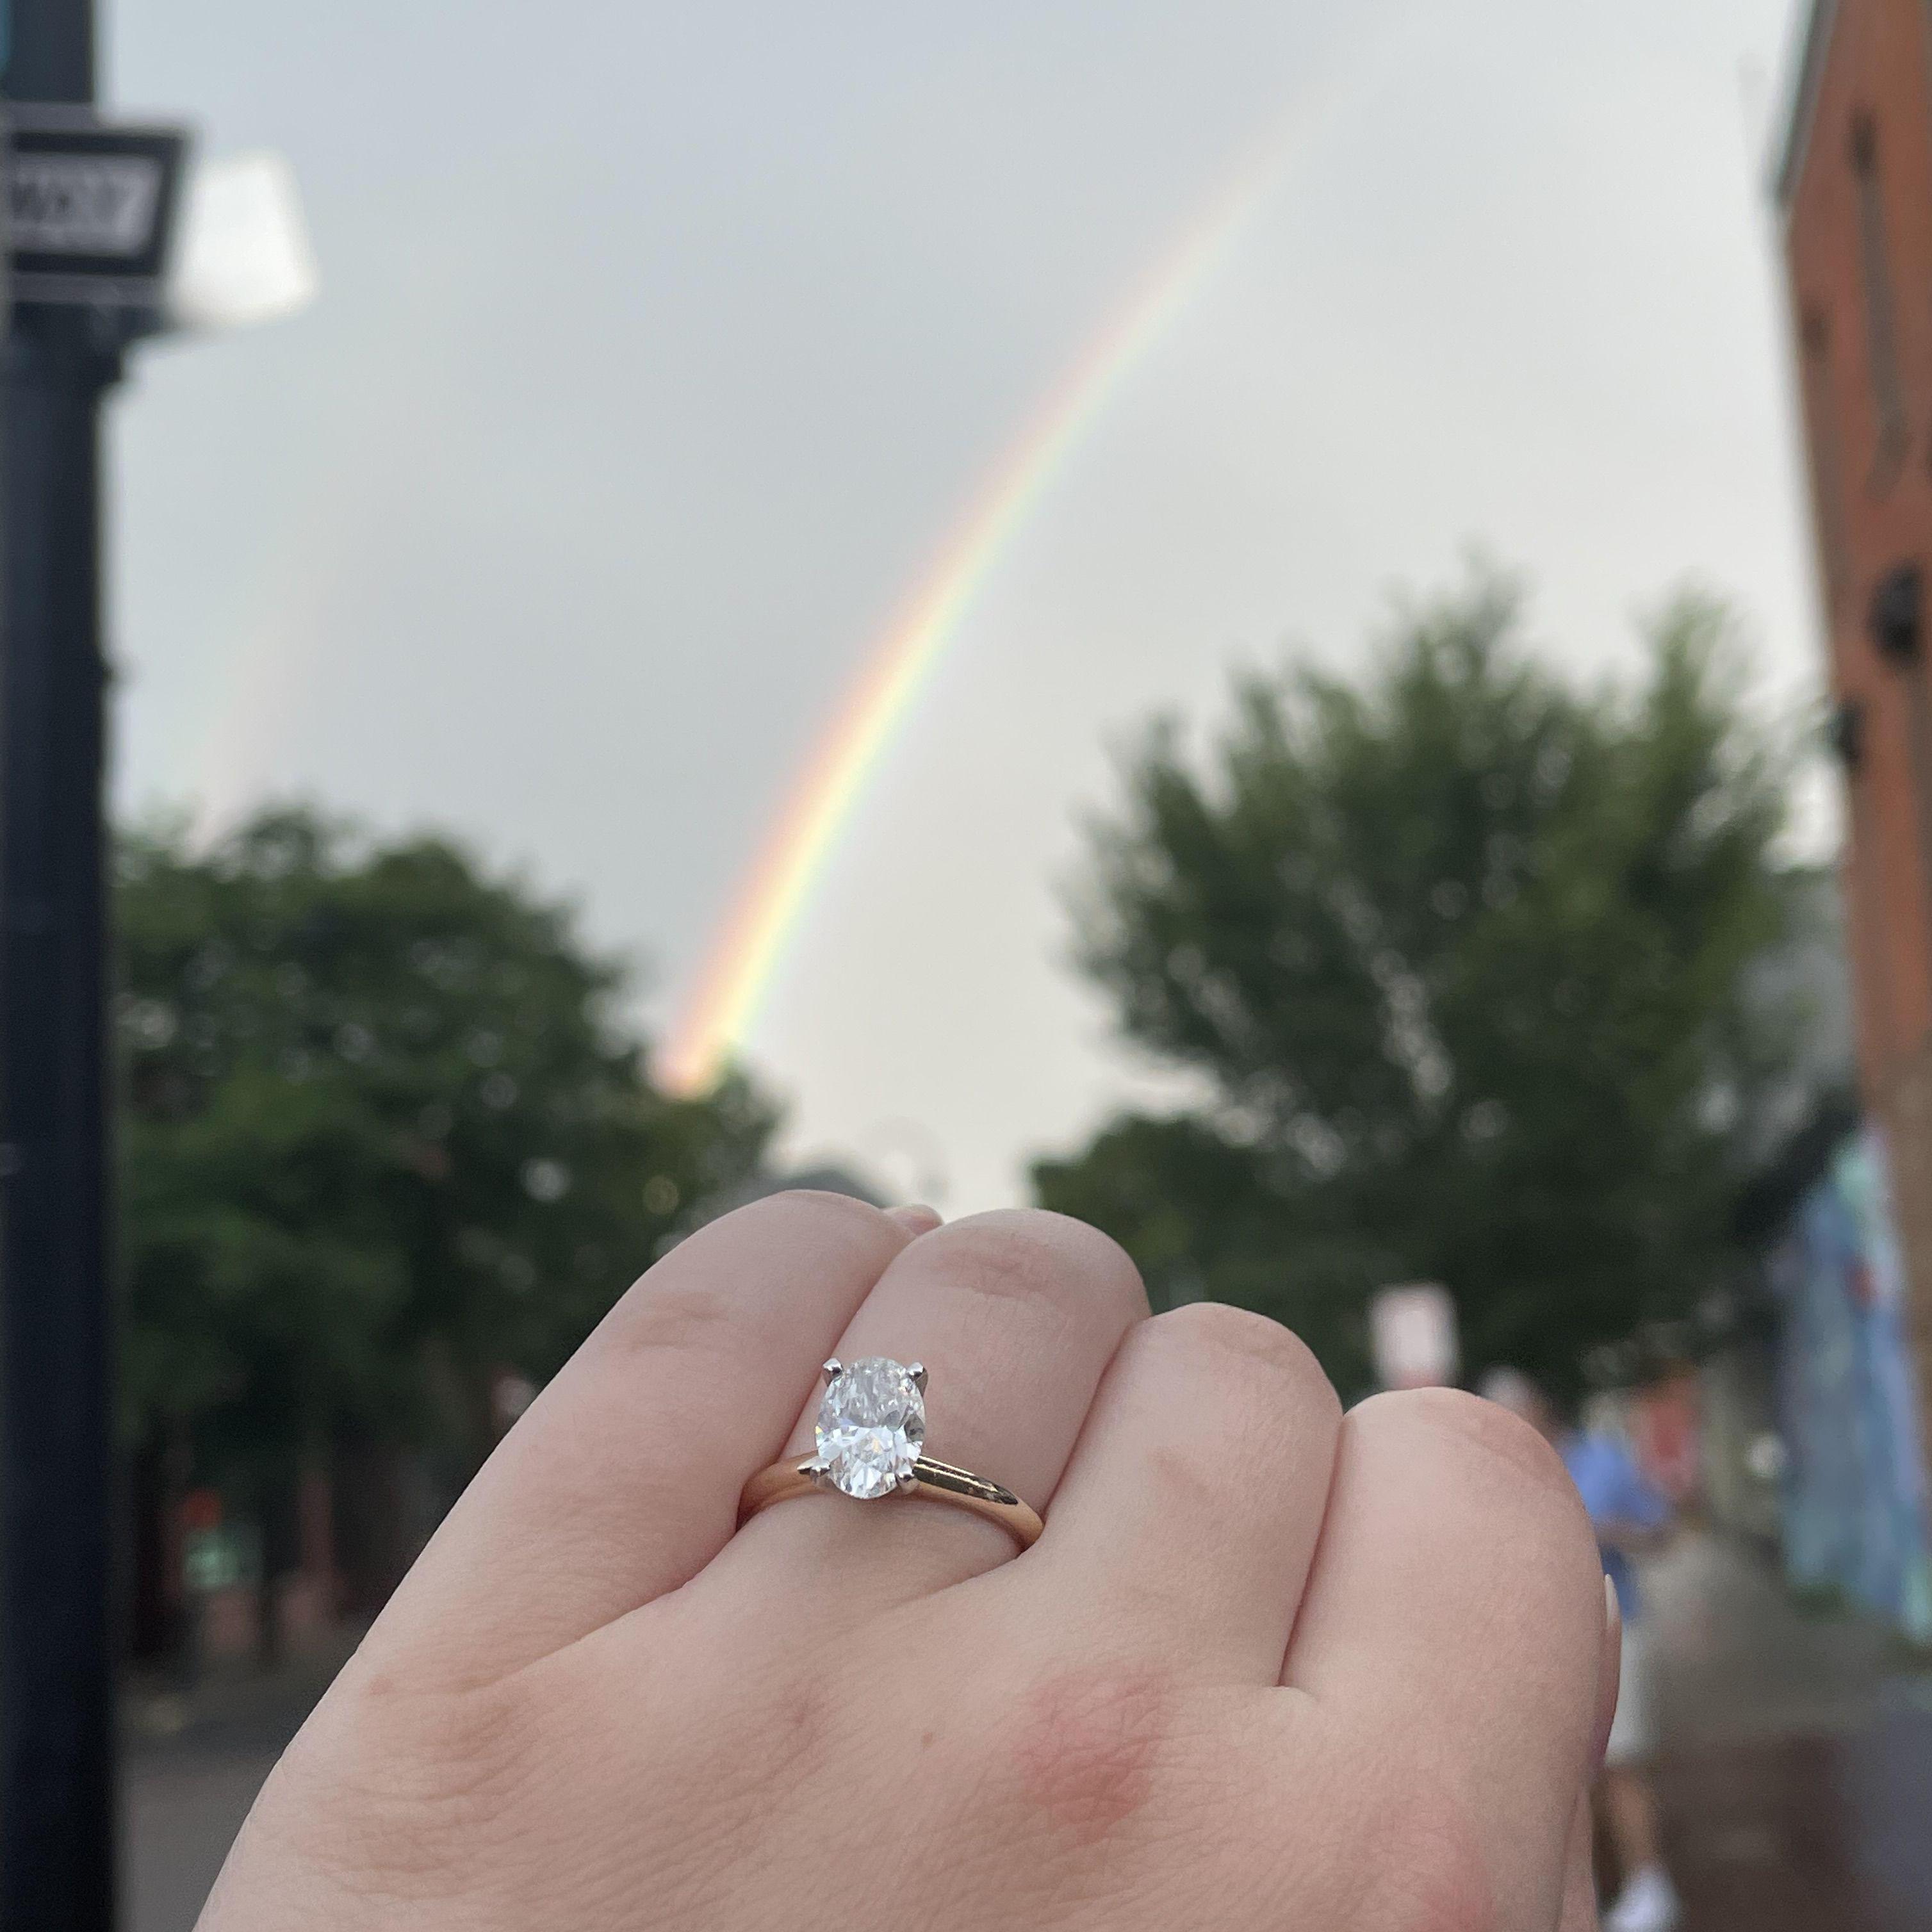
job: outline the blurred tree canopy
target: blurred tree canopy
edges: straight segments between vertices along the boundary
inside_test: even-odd
[[[469,1461],[489,1445],[490,1389],[504,1371],[547,1377],[696,1206],[755,1169],[773,1118],[742,1084],[700,1102],[670,1099],[653,1088],[643,1048],[619,1018],[620,968],[585,952],[566,909],[538,900],[519,881],[485,877],[458,847],[431,837],[373,845],[304,810],[274,810],[206,850],[169,826],[130,832],[119,844],[116,902],[119,941],[124,1405],[130,1438],[188,1439],[200,1477],[262,1493],[344,1429],[389,1443],[438,1445]]]
[[[1791,1019],[1748,994],[1749,968],[1785,932],[1789,893],[1774,856],[1790,760],[1743,706],[1738,656],[1723,613],[1707,602],[1681,600],[1652,627],[1646,675],[1631,685],[1580,690],[1538,664],[1523,647],[1517,598],[1487,580],[1409,619],[1354,680],[1303,668],[1238,681],[1232,718],[1204,760],[1191,760],[1172,720],[1157,724],[1125,771],[1125,808],[1093,830],[1091,868],[1075,900],[1082,964],[1111,998],[1126,1037],[1198,1084],[1200,1102],[1174,1114],[1120,1118],[1078,1155],[1035,1166],[1041,1202],[1107,1228],[1136,1255],[1158,1299],[1229,1299],[1274,1313],[1303,1332],[1345,1390],[1366,1385],[1365,1299],[1382,1285],[1433,1279],[1454,1291],[1470,1366],[1508,1360],[1570,1388],[1588,1351],[1676,1312],[1724,1275],[1752,1109],[1784,1060]]]

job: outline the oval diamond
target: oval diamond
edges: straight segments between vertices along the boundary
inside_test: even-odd
[[[816,1424],[816,1452],[828,1478],[842,1492],[866,1499],[889,1494],[912,1468],[925,1437],[926,1414],[923,1396],[909,1367],[887,1358],[865,1358],[844,1364],[825,1388]]]

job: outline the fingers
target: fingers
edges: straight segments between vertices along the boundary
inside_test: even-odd
[[[1350,1412],[1342,1424],[1327,1518],[1288,1655],[1284,1679],[1384,1738],[1391,1756],[1439,1782],[1472,1820],[1480,1852],[1496,1881],[1500,1924],[1552,1924],[1575,1796],[1585,1780],[1604,1642],[1604,1604],[1597,1547],[1574,1490],[1556,1456],[1532,1430],[1494,1405],[1450,1390],[1378,1396]]]
[[[848,1362],[876,1355],[926,1364],[928,1375],[925,1454],[1001,1483],[1041,1510],[1052,1498],[1102,1372],[1127,1329],[1145,1313],[1144,1294],[1132,1263],[1112,1241],[1084,1224],[1046,1212],[1012,1211],[971,1216],[920,1237],[890,1265],[830,1353]],[[1015,1549],[1005,1531],[943,1504],[899,1496],[869,1503],[816,1494],[776,1505],[747,1525],[719,1569],[728,1584],[742,1561],[763,1566],[838,1561],[860,1565],[873,1594],[918,1594],[1010,1559]],[[815,1390],[791,1436],[787,1454],[810,1453],[818,1396]]]
[[[1176,1631],[1184,1631],[1189,1666],[1258,1683],[1275,1682],[1322,1521],[1341,1414],[1334,1390],[1309,1350],[1286,1329],[1259,1315],[1205,1303],[1181,1308],[1143,1324],[1124,1342],[1105,1378],[1058,1493],[1026,1587],[1058,1594],[1070,1616],[1104,1620],[1172,1652]]]
[[[733,1535],[738,1496],[748,1476],[776,1456],[819,1363],[910,1234],[881,1211],[838,1195],[790,1192],[757,1202],[703,1228],[658,1262],[622,1300],[506,1438],[452,1510],[377,1624],[382,1642],[417,1642],[449,1651],[453,1668],[482,1677],[508,1671],[562,1646],[686,1580]]]

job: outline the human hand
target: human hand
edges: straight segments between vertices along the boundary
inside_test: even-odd
[[[518,1424],[462,1498],[263,1789],[202,1916],[201,1932],[758,1932],[800,1922],[950,1928],[1318,1928],[1318,1932],[1576,1932],[1592,1924],[1585,1792],[1615,1692],[1595,1542],[1558,1460],[1532,1430],[1493,1406],[1449,1391],[1377,1396],[1345,1415],[1311,1355],[1286,1330],[1254,1315],[1198,1304],[1148,1320],[1140,1282],[1120,1250],[1090,1228],[1044,1213],[982,1215],[932,1232],[837,1196],[788,1195],[756,1204],[702,1229],[647,1274]],[[782,1450],[808,1450],[820,1362],[832,1354],[927,1363],[932,1454],[1005,1482],[1048,1516],[1045,1534],[1023,1557],[998,1526],[927,1501],[808,1496],[735,1526],[741,1486]]]

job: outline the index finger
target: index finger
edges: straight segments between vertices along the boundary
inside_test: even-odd
[[[825,1355],[887,1264],[914,1238],[912,1228],[863,1203],[838,1195],[789,1192],[757,1202],[705,1226],[669,1252],[626,1294],[504,1438],[444,1521],[371,1632],[380,1648],[428,1640],[459,1676],[501,1675],[557,1649],[686,1581],[734,1534],[739,1494],[747,1477],[776,1455]]]
[[[1344,1418],[1322,1538],[1288,1652],[1283,1678],[1378,1736],[1381,1749],[1441,1784],[1472,1824],[1503,1925],[1555,1924],[1558,1916],[1568,1834],[1588,1768],[1606,1615],[1600,1561],[1581,1502],[1558,1457],[1532,1429],[1497,1406],[1452,1390],[1376,1396]]]

